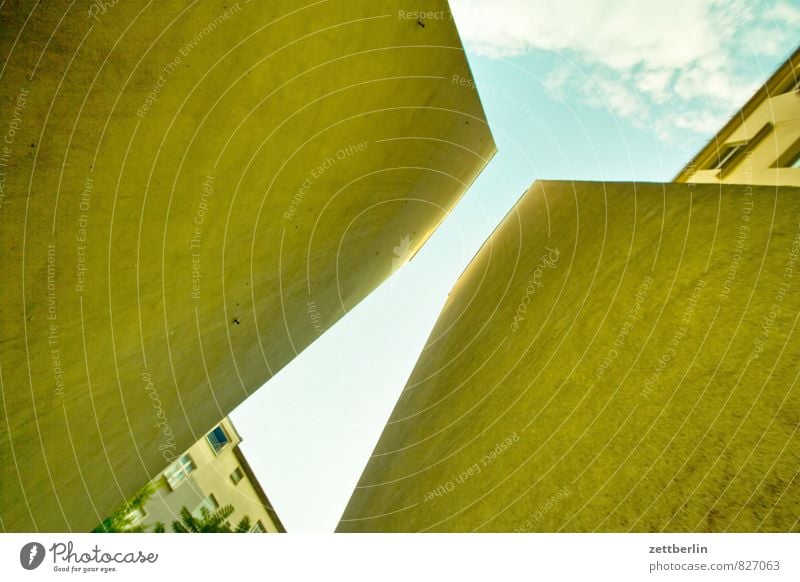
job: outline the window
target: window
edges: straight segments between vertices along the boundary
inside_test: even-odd
[[[126,518],[130,521],[131,525],[137,525],[141,523],[145,519],[147,515],[146,511],[142,508],[134,508],[126,514]]]
[[[737,145],[727,146],[726,149],[722,150],[719,157],[718,162],[713,167],[713,169],[722,169],[732,159],[744,148],[746,144],[739,144]]]
[[[791,168],[800,168],[800,155],[798,155],[795,159],[789,166]]]
[[[192,515],[198,519],[203,517],[203,509],[206,509],[209,513],[213,513],[213,512],[220,507],[214,495],[210,494],[192,511]]]
[[[221,425],[219,425],[207,434],[207,439],[216,454],[222,449],[230,442],[228,437]]]
[[[184,454],[166,468],[164,475],[170,487],[174,489],[187,478],[190,473],[196,468],[191,458],[188,454]]]
[[[241,469],[237,467],[235,471],[231,473],[230,478],[235,486],[237,484],[243,479],[244,475]]]
[[[771,134],[773,127],[772,123],[767,123],[748,140],[725,144],[717,150],[717,157],[712,159],[706,169],[710,169],[719,170],[718,177],[723,178],[744,159],[751,154],[764,138]]]
[[[250,533],[266,533],[266,531],[261,521],[257,521],[252,527],[250,530]]]

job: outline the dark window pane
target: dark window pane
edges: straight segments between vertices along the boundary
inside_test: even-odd
[[[229,442],[227,437],[224,431],[221,426],[217,426],[215,429],[210,432],[207,436],[209,442],[215,451],[216,453],[225,446]]]

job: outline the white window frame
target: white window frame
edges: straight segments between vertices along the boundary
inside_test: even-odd
[[[229,434],[225,429],[222,424],[220,424],[206,434],[206,440],[209,445],[214,453],[216,455],[220,454],[224,449],[230,445],[232,441]],[[218,448],[215,446],[210,437],[219,427],[225,437],[226,441],[223,445]]]
[[[168,484],[172,490],[176,489],[179,485],[187,480],[189,475],[197,468],[191,456],[187,453],[182,455],[167,467],[163,474]]]

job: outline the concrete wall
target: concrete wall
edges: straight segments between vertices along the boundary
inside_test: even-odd
[[[537,182],[497,228],[456,284],[344,514],[339,531],[798,531],[800,440],[797,431],[800,291],[800,189],[727,185]]]
[[[0,185],[0,237],[5,275],[0,291],[0,389],[2,393],[0,519],[5,530],[87,531],[156,474],[391,274],[394,247],[407,235],[418,249],[495,151],[477,93],[457,80],[472,79],[445,0],[427,3],[437,14],[421,20],[400,1],[338,0],[304,6],[289,0],[265,2],[63,2],[6,1],[0,9]]]

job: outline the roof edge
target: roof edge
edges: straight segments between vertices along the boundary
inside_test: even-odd
[[[285,528],[268,498],[259,481],[256,477],[249,463],[240,448],[237,445],[233,450],[241,467],[247,476],[270,517],[278,530],[279,533],[287,533]]]
[[[673,178],[672,182],[679,182],[698,169],[699,162],[713,151],[717,151],[738,125],[769,97],[773,96],[776,88],[782,85],[789,76],[798,77],[794,72],[800,65],[800,46],[794,51],[756,91],[750,98],[725,124],[680,170]]]

